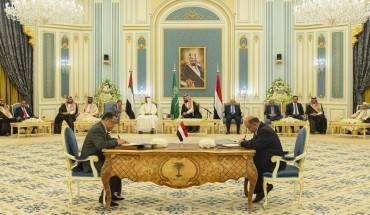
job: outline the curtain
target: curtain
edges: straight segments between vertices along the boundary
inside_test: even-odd
[[[364,101],[368,103],[369,105],[370,103],[370,87],[368,87],[365,91],[363,95],[364,95],[363,98],[364,96]]]
[[[358,41],[355,45],[353,51],[353,73],[354,77],[353,92],[353,107],[355,112],[356,105],[363,103],[363,95],[365,91],[370,85],[370,20],[366,20],[368,21],[364,24],[364,28],[363,32],[358,35]]]
[[[5,72],[0,64],[0,98],[3,98],[6,102],[7,105],[12,105],[12,104],[21,102],[23,100],[23,96],[21,95],[17,89],[11,82],[5,73]]]
[[[9,0],[5,0],[0,2],[0,63],[9,79],[23,96],[28,103],[32,106],[33,102],[32,100],[33,96],[33,53],[32,46],[28,42],[29,38],[23,33],[21,23],[8,19],[4,11],[5,7],[5,3],[10,2]]]

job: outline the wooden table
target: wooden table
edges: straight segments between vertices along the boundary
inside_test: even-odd
[[[283,132],[278,132],[276,133],[283,134],[288,136],[292,136],[293,134],[291,127],[291,126],[295,127],[299,126],[303,126],[307,127],[307,131],[311,131],[310,130],[309,122],[307,121],[288,122],[280,121],[271,121],[271,125],[274,130],[276,130],[276,127],[280,127],[278,126],[284,127]]]
[[[339,122],[330,122],[329,128],[331,129],[332,137],[335,135],[348,135],[342,133],[342,129],[346,127],[352,128],[352,134],[347,136],[358,137],[357,129],[359,128],[363,129],[363,139],[366,139],[366,129],[369,128],[370,128],[370,123],[352,124],[343,123]],[[338,132],[335,132],[336,131]]]
[[[18,128],[17,136],[19,139],[20,135],[20,129],[22,128],[26,128],[26,132],[25,136],[35,136],[45,134],[49,134],[49,136],[51,136],[52,128],[52,123],[50,122],[44,122],[26,123],[18,122],[16,123],[10,123],[11,128],[11,132],[13,135],[14,128]],[[31,130],[35,127],[39,128],[38,129],[38,133],[34,134],[31,133]]]
[[[240,147],[230,148],[201,149],[198,144],[185,144],[182,146],[179,144],[170,144],[167,148],[162,149],[140,150],[135,149],[131,150],[124,146],[114,149],[107,149],[103,150],[106,159],[102,171],[102,180],[107,198],[105,208],[109,209],[111,201],[111,195],[109,181],[112,176],[117,176],[121,179],[126,178],[138,182],[152,182],[159,185],[163,185],[174,188],[185,188],[193,186],[198,186],[210,182],[224,182],[230,179],[236,180],[243,177],[245,178],[244,189],[245,194],[248,198],[248,206],[249,210],[253,209],[252,202],[252,198],[257,178],[257,171],[252,158],[255,154],[255,150],[248,150]],[[248,180],[250,185],[248,190]]]

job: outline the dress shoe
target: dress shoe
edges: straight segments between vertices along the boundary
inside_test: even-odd
[[[141,131],[139,131],[139,134],[143,134],[143,132]]]
[[[226,134],[230,134],[230,131],[227,131]]]
[[[119,204],[112,201],[111,202],[110,207],[119,206]],[[103,203],[103,199],[101,195],[99,198],[99,203]],[[113,201],[113,198],[112,199]]]
[[[154,134],[154,130],[152,130],[151,129],[150,134]]]
[[[119,197],[114,195],[112,198],[112,200],[117,201],[125,200],[124,199],[124,197]]]
[[[257,203],[261,201],[265,197],[263,192],[259,192],[261,193],[257,193],[255,199],[251,202],[256,203]],[[271,184],[267,184],[267,193],[268,193],[273,189],[273,185]]]

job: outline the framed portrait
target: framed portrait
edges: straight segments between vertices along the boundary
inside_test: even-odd
[[[179,74],[179,89],[206,89],[206,47],[179,47],[179,70],[178,68]]]

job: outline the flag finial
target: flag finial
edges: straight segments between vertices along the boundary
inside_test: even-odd
[[[217,73],[219,73],[219,64],[217,62]]]
[[[173,73],[174,72],[175,73],[176,72],[175,63],[174,61]]]
[[[131,66],[129,72],[132,73],[133,71]]]

